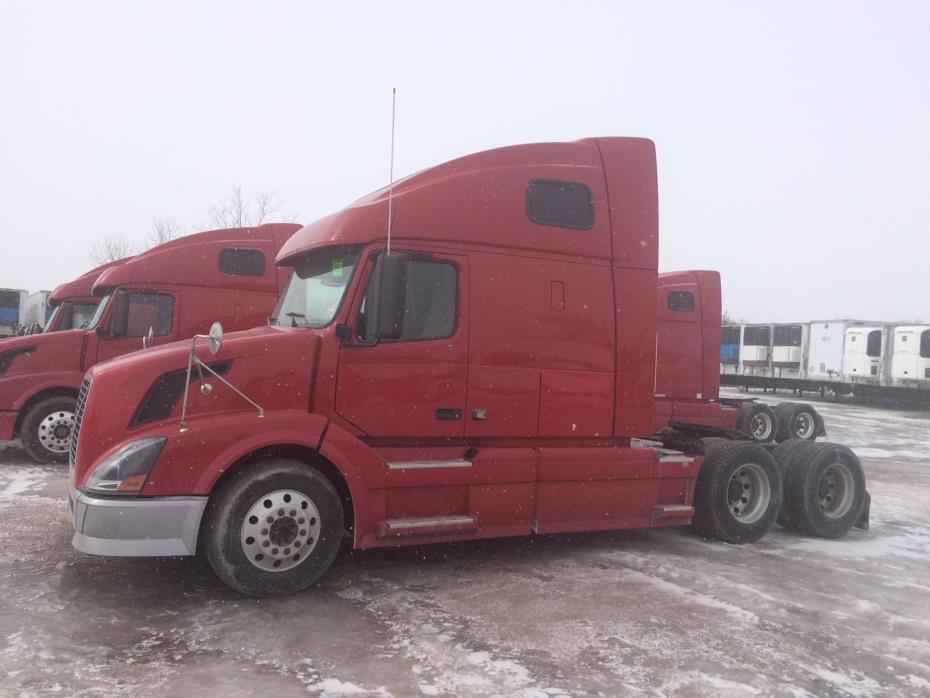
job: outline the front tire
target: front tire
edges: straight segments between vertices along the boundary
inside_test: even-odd
[[[237,592],[249,596],[293,593],[308,588],[328,570],[341,545],[344,525],[341,499],[330,481],[309,465],[291,459],[271,458],[250,464],[223,485],[211,496],[205,517],[205,527],[202,538],[209,563],[219,578]]]
[[[747,441],[708,440],[705,444],[705,458],[696,482],[694,499],[695,515],[692,526],[703,536],[731,543],[757,542],[770,528],[778,515],[782,500],[782,479],[778,465],[765,448]]]
[[[26,451],[34,461],[45,464],[68,463],[71,434],[75,424],[76,399],[68,397],[54,397],[43,400],[30,408],[24,416],[20,429],[20,437]]]

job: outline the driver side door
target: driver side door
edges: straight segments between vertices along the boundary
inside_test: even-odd
[[[373,345],[356,342],[345,342],[340,349],[337,381],[336,412],[368,435],[387,445],[394,439],[427,438],[464,438],[467,361],[467,257],[454,254],[424,254],[411,251],[393,250],[408,255],[405,296],[405,311],[401,337],[396,340],[382,340]],[[351,312],[353,334],[358,337],[360,319],[364,323],[364,297],[369,294],[372,280],[373,258],[366,266],[366,291]]]

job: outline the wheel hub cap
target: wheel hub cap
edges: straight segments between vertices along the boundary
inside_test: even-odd
[[[261,570],[269,572],[282,572],[297,567],[312,551],[318,543],[321,527],[319,511],[311,499],[302,493],[292,490],[277,490],[258,499],[247,512],[240,529],[240,540],[243,551],[250,562]]]
[[[822,474],[817,486],[817,494],[819,505],[824,514],[830,518],[839,518],[847,514],[852,505],[855,485],[849,468],[843,463],[835,463],[828,466]]]
[[[753,437],[757,440],[764,441],[770,437],[772,429],[772,423],[770,417],[766,414],[760,413],[753,416],[751,423],[751,429]]]
[[[734,470],[727,487],[727,497],[729,510],[735,518],[742,523],[749,524],[756,522],[763,517],[768,508],[771,497],[771,486],[768,478],[762,467],[754,463],[748,463]]]
[[[808,413],[802,413],[795,418],[794,428],[795,438],[808,439],[813,435],[815,427],[814,417]]]
[[[70,439],[75,421],[75,416],[73,412],[63,411],[56,411],[46,416],[39,424],[37,433],[40,444],[46,449],[54,453],[63,453],[68,451],[70,444]]]

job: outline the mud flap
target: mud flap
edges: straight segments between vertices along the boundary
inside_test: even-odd
[[[854,527],[864,530],[869,530],[869,523],[871,499],[870,495],[866,489],[862,510],[860,516],[854,525]]]

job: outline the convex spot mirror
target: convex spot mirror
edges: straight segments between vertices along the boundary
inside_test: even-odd
[[[209,352],[213,355],[218,354],[223,344],[224,334],[223,328],[219,322],[214,322],[211,326],[208,336],[208,346]]]
[[[384,253],[378,256],[373,273],[369,296],[366,300],[367,329],[365,338],[373,341],[384,339],[399,339],[402,333],[405,310],[406,290],[407,260],[404,256]]]

